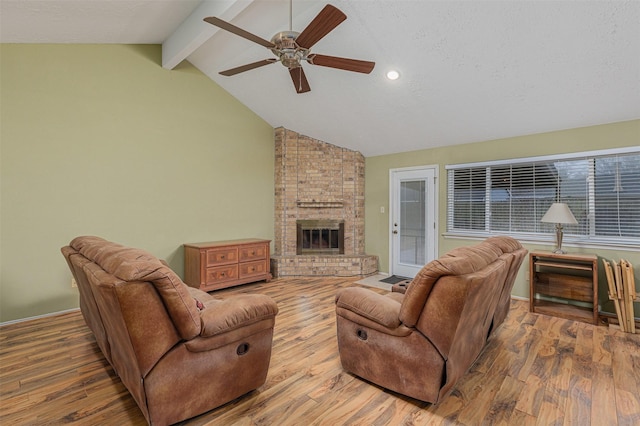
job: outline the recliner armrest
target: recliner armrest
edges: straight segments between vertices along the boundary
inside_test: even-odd
[[[399,313],[401,305],[398,301],[375,292],[368,289],[356,287],[349,287],[338,291],[336,297],[336,307],[345,309],[365,318],[381,325],[389,329],[397,329],[401,324],[399,318]]]
[[[202,326],[200,337],[210,337],[228,332],[274,317],[278,312],[278,308],[275,302],[269,297],[265,295],[255,294],[245,294],[243,295],[233,296],[203,310],[200,315]]]

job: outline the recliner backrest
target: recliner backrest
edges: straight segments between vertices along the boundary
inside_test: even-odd
[[[199,334],[201,327],[199,314],[195,301],[182,281],[165,265],[152,255],[142,250],[126,247],[95,237],[79,237],[70,242],[70,250],[63,249],[63,253],[75,250],[71,258],[76,269],[81,268],[83,276],[92,292],[110,352],[110,361],[119,376],[143,411],[147,405],[144,378],[164,356],[183,339],[191,339]]]
[[[148,281],[156,288],[180,335],[184,340],[189,340],[199,335],[201,330],[201,325],[199,311],[186,286],[172,270],[163,264],[155,257],[144,250],[126,247],[97,237],[76,237],[70,245],[107,272],[124,281]]]
[[[464,275],[479,271],[495,260],[501,255],[502,251],[491,245],[480,244],[475,246],[457,248],[425,265],[411,282],[407,288],[400,312],[400,319],[402,323],[410,327],[415,326],[435,283],[443,276],[457,276]]]
[[[66,260],[78,287],[81,312],[88,326],[92,331],[97,343],[108,362],[112,364],[110,344],[105,330],[99,309],[96,303],[95,296],[83,268],[86,264],[92,262],[70,246],[66,246],[61,249],[62,253]]]
[[[505,319],[509,311],[510,306],[511,294],[516,278],[524,259],[528,252],[519,241],[513,238],[504,236],[489,237],[486,241],[498,247],[504,252],[503,256],[511,259],[508,273],[501,293],[499,297],[499,301],[494,315],[492,327],[489,333],[492,333]]]
[[[511,290],[524,255],[527,251],[523,249],[519,242],[512,237],[504,236],[494,236],[486,239],[477,246],[480,248],[486,248],[491,247],[508,266],[508,270],[501,287],[497,290],[495,311],[491,322],[486,329],[487,335],[499,325],[495,320],[497,316],[504,318],[508,312],[510,306]]]
[[[498,302],[498,297],[508,270],[508,260],[500,257],[478,271],[463,275],[443,277],[435,286],[416,327],[433,343],[446,361],[446,382],[441,389],[441,395],[445,394],[451,385],[461,377],[481,352],[486,343],[487,337]]]

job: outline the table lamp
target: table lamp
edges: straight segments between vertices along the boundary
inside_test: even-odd
[[[561,249],[563,234],[563,224],[577,224],[577,221],[566,203],[559,203],[557,202],[552,204],[541,220],[541,222],[550,223],[556,223],[556,247],[554,253],[562,254],[567,253]]]

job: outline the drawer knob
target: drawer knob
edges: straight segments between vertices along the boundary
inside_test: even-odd
[[[223,255],[222,254],[220,258],[223,259],[226,257]]]

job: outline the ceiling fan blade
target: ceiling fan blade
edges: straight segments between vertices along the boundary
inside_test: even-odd
[[[272,48],[276,46],[273,43],[242,29],[216,17],[206,17],[204,21],[225,30],[244,38],[254,42],[268,48]]]
[[[345,14],[334,6],[328,4],[324,7],[308,26],[300,34],[296,39],[296,43],[301,47],[308,49],[310,48],[347,18]]]
[[[308,82],[306,76],[302,67],[297,67],[289,69],[291,77],[297,93],[305,93],[311,90]]]
[[[276,62],[278,60],[272,57],[271,59],[267,59],[248,64],[220,72],[219,74],[226,76],[231,76],[247,71],[263,66]]]
[[[308,57],[308,62],[314,65],[316,65],[334,68],[350,71],[368,74],[372,71],[375,66],[375,62],[351,59],[324,55],[315,54]]]

